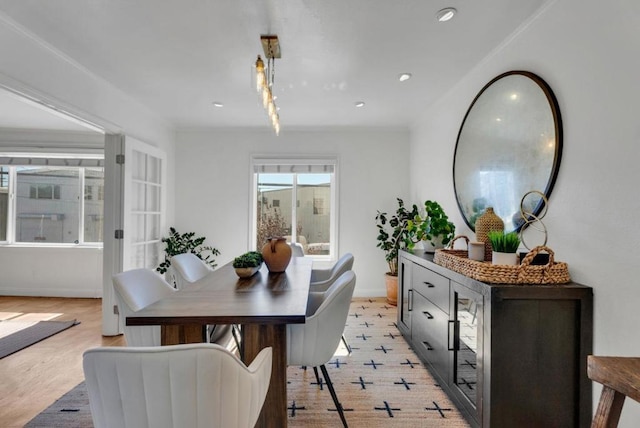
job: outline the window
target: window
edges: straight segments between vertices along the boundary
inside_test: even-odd
[[[336,175],[337,159],[279,159],[253,158],[254,191],[254,208],[252,224],[254,248],[259,249],[269,236],[285,236],[289,242],[297,242],[302,244],[305,254],[321,258],[335,258],[337,237],[336,216]]]
[[[103,199],[98,197],[104,184],[104,170],[102,166],[102,159],[62,159],[32,158],[24,156],[0,156],[0,185],[0,241],[11,243],[80,244],[89,243],[101,243],[103,236]],[[81,161],[87,166],[65,166]]]

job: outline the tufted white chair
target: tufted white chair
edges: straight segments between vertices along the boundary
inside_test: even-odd
[[[336,262],[332,268],[328,269],[313,269],[311,275],[310,291],[326,291],[331,286],[333,282],[345,272],[353,269],[354,257],[351,253],[346,253]]]
[[[350,305],[356,282],[356,277],[353,271],[349,271],[338,277],[326,292],[320,294],[309,303],[307,316],[304,324],[287,324],[287,344],[288,364],[315,367],[320,367],[332,397],[344,426],[348,426],[344,415],[342,406],[339,402],[325,365],[333,356],[340,341],[346,322]]]
[[[161,326],[127,326],[125,322],[126,317],[130,316],[135,312],[175,292],[174,288],[161,277],[149,269],[140,268],[127,271],[114,275],[112,279],[119,312],[122,329],[128,346],[161,346]]]
[[[104,347],[87,350],[83,356],[83,365],[93,421],[96,428],[101,428],[228,427],[253,428],[263,405],[270,381],[272,365],[272,348],[264,348],[248,367],[223,347],[213,344],[188,344],[171,346],[126,348],[118,347]]]
[[[209,265],[192,253],[183,253],[171,257],[171,266],[173,269],[176,287],[179,291],[186,285],[197,281],[213,271]]]
[[[185,253],[176,255],[171,258],[171,268],[173,268],[173,276],[177,289],[180,290],[204,277],[213,271],[208,264],[192,253]],[[231,325],[207,325],[207,335],[209,343],[217,343],[225,347],[230,339],[231,332],[239,349],[240,343],[235,331],[232,331]]]
[[[290,246],[292,250],[292,257],[304,257],[304,253],[303,246],[299,243],[289,243]]]

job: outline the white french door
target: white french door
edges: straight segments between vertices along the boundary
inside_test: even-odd
[[[105,142],[105,219],[103,277],[103,335],[114,335],[120,332],[118,316],[114,308],[116,303],[113,293],[111,276],[116,273],[136,268],[145,268],[154,269],[158,266],[162,251],[162,233],[165,228],[166,198],[166,155],[162,150],[127,136],[119,135],[107,135]]]

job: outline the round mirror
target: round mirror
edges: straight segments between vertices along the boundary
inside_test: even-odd
[[[538,75],[523,71],[511,71],[495,77],[478,94],[467,111],[459,132],[454,156],[453,177],[457,202],[465,222],[475,231],[475,221],[488,207],[492,207],[505,223],[505,231],[519,230],[524,222],[521,213],[521,199],[528,191],[537,190],[549,197],[559,168],[562,148],[562,130],[560,114],[556,99],[548,85]],[[523,208],[525,212],[537,215],[543,207],[542,197],[525,199]]]

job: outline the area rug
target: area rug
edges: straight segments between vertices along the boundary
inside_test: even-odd
[[[340,401],[345,409],[345,416],[350,427],[383,428],[428,428],[469,427],[467,423],[398,331],[396,324],[396,307],[387,305],[383,298],[369,299],[353,299],[344,335],[351,349],[350,355],[344,345],[340,346],[332,359],[326,366]],[[288,367],[288,407],[289,427],[341,427],[341,422],[323,378],[318,385],[312,368]],[[49,428],[64,427],[90,428],[92,424],[85,384],[81,383],[28,423],[25,427],[32,428],[45,427]]]
[[[67,321],[42,321],[36,322],[8,320],[0,322],[0,359],[5,357],[73,326],[80,323],[75,320]]]

